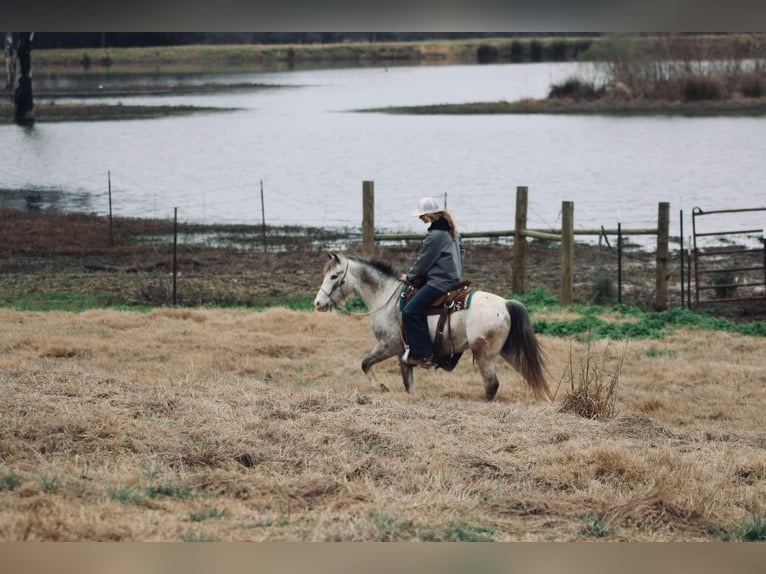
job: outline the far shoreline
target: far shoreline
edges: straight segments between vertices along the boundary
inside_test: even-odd
[[[331,67],[356,67],[506,63],[518,65],[523,63],[592,61],[594,57],[625,48],[617,36],[589,37],[543,37],[452,39],[385,42],[347,42],[331,44],[270,44],[155,46],[127,48],[44,49],[33,52],[33,73],[54,75],[58,73],[117,74],[167,73],[298,70]],[[515,114],[705,117],[761,117],[766,115],[766,98],[762,89],[751,97],[723,95],[720,99],[648,99],[640,97],[638,91],[628,91],[633,96],[621,97],[618,92],[595,98],[572,96],[524,100],[391,107],[347,110],[353,113],[380,113],[410,115],[464,115]],[[108,85],[85,89],[65,90],[53,88],[35,90],[34,122],[93,121],[154,118],[182,114],[232,110],[189,106],[136,106],[119,104],[58,103],[57,98],[82,98],[101,97],[128,98],[132,95],[177,94],[243,89],[284,88],[288,86],[241,83],[193,85],[185,84],[143,86],[137,83],[114,88]],[[721,58],[744,58],[759,54],[759,44],[748,35],[694,35],[668,39],[650,36],[634,38],[633,49],[649,49],[662,39],[663,46],[696,50]],[[13,105],[9,103],[0,104],[0,124],[13,123]]]
[[[33,111],[34,117],[33,123],[79,122],[153,119],[186,115],[197,113],[217,113],[235,111],[235,108],[224,108],[189,106],[152,106],[115,104],[111,105],[103,104],[57,104],[48,102],[41,104],[36,104]],[[0,104],[0,125],[14,124],[14,107],[10,104]]]
[[[696,117],[766,117],[766,98],[743,99],[690,102],[672,102],[651,100],[611,101],[582,101],[567,99],[503,101],[372,108],[349,110],[350,113],[381,113],[399,115],[595,115],[625,117],[640,116]],[[200,113],[216,113],[236,111],[236,108],[226,108],[191,106],[157,106],[118,104],[75,103],[59,104],[52,99],[35,104],[34,113],[35,123],[45,123],[75,121],[105,121],[151,119]],[[0,126],[14,123],[13,104],[0,102]],[[128,88],[123,95],[128,97],[132,94]],[[180,92],[189,88],[179,87]]]
[[[687,102],[652,100],[577,100],[566,98],[555,99],[527,99],[515,101],[477,102],[458,104],[445,104],[358,109],[353,111],[360,113],[382,113],[408,115],[523,115],[531,114],[556,115],[666,116],[697,117],[715,117],[719,116],[740,117],[756,117],[766,115],[766,98],[758,98]]]

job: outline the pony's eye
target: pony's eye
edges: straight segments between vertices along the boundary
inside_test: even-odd
[[[330,276],[331,280],[335,280],[339,275],[340,274],[336,273]]]

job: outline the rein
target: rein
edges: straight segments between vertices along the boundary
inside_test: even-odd
[[[338,310],[342,309],[346,313],[353,316],[371,316],[384,309],[401,290],[402,282],[398,282],[394,290],[384,303],[374,310],[365,313],[355,312],[350,310],[347,305],[336,302],[330,297]],[[343,294],[342,288],[340,293]]]

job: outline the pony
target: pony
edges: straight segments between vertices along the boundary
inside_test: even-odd
[[[445,337],[442,343],[443,351],[454,354],[470,350],[483,380],[486,401],[494,400],[499,387],[495,364],[498,355],[508,362],[523,378],[538,400],[554,400],[544,375],[544,356],[543,351],[532,329],[529,313],[522,303],[480,290],[474,292],[469,307],[451,314],[450,337]],[[373,366],[389,358],[402,355],[405,351],[401,323],[400,297],[403,284],[394,270],[384,262],[329,252],[322,283],[314,300],[314,310],[324,312],[345,306],[348,299],[355,296],[361,298],[368,310],[373,333],[378,342],[377,346],[362,359],[361,368],[371,385],[385,392],[389,389],[377,380],[372,370]],[[404,388],[410,394],[414,389],[414,368],[399,360]],[[433,341],[438,317],[428,316],[428,323]]]

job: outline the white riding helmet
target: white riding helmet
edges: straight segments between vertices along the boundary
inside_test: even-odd
[[[439,200],[433,197],[423,197],[418,203],[417,209],[412,212],[412,215],[418,217],[429,214],[437,213],[442,211]]]

